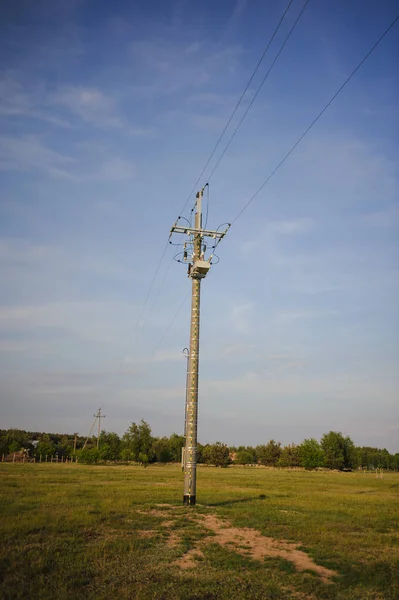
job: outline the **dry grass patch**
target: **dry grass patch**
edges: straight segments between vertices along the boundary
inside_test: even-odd
[[[157,532],[152,530],[141,530],[137,532],[137,533],[140,538],[152,538],[157,536]]]

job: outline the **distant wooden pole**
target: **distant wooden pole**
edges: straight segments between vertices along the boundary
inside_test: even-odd
[[[101,408],[99,408],[97,415],[95,415],[98,420],[98,425],[97,444],[97,449],[99,449],[99,442],[101,430],[101,419],[106,417],[104,416],[106,415],[101,415]]]

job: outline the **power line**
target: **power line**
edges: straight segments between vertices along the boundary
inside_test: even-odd
[[[137,320],[133,335],[134,339],[132,351],[136,349],[138,336],[140,330],[144,325],[146,320],[153,310],[165,282],[172,263],[175,257],[172,256],[161,281],[151,305],[150,306],[145,319],[143,318],[153,289],[161,267],[167,249],[171,243],[169,239],[168,239],[165,244],[163,251],[159,260],[153,277]],[[121,369],[127,355],[119,362],[119,369]],[[185,217],[179,217],[177,222],[181,219]],[[189,221],[186,222],[190,225]]]
[[[188,292],[172,319],[167,327],[156,345],[154,350],[151,356],[155,356],[156,353],[160,348],[162,344],[170,330],[184,306],[188,299],[190,295],[190,292]]]
[[[289,32],[279,50],[267,72],[256,91],[250,103],[246,109],[224,149],[222,153],[216,163],[207,180],[210,181],[233,140],[237,133],[242,123],[246,117],[248,113],[260,91],[270,74],[279,57],[297,25],[310,0],[306,0],[301,10]]]
[[[193,193],[196,189],[205,171],[212,159],[225,133],[236,113],[250,85],[266,55],[282,23],[293,1],[294,0],[289,0],[289,1],[281,17],[258,62],[239,99],[220,135],[202,170],[188,196],[179,214],[182,214],[186,207]]]
[[[140,312],[134,329],[133,335],[134,341],[133,343],[135,348],[137,344],[137,339],[140,325],[152,291],[162,263],[169,245],[167,240],[164,247],[156,268],[155,273],[153,277]],[[124,359],[123,358],[118,367],[121,368]],[[157,295],[159,295],[160,290],[161,286],[160,287]]]
[[[150,315],[154,308],[157,300],[163,287],[170,269],[172,264],[175,260],[175,256],[172,255],[169,262],[157,291],[151,305],[150,304],[149,309],[147,315],[147,319],[149,315]],[[144,326],[144,321],[143,324]]]
[[[254,200],[287,159],[297,147],[325,112],[331,105],[337,97],[377,47],[383,39],[393,27],[399,19],[399,13],[396,17],[382,34],[372,47],[366,54],[347,78],[319,113],[289,150],[266,179],[251,197],[232,221],[233,225],[242,214]]]
[[[230,116],[219,137],[213,149],[202,170],[184,204],[180,212],[182,214],[206,169],[211,161],[239,107],[245,95],[265,57],[277,33],[280,28],[287,13],[294,0],[289,1],[262,54]],[[165,245],[146,296],[135,327],[133,336],[136,344],[139,328],[157,277],[166,252],[168,241]],[[259,87],[256,93],[239,124],[228,143],[211,174],[212,176],[220,162],[237,131],[253,103],[260,89]],[[165,280],[165,275],[159,289],[157,295],[158,296]],[[282,47],[272,65],[273,67],[282,49]],[[267,77],[270,72],[270,68],[261,85],[262,86]],[[291,33],[292,29],[283,46],[283,48]],[[209,190],[208,192],[208,203],[209,201]],[[208,217],[208,212],[206,218]]]

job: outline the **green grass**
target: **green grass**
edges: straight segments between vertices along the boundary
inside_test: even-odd
[[[94,467],[72,464],[0,464],[0,537],[0,598],[5,599],[140,599],[183,599],[187,600],[300,598],[356,600],[381,599],[393,600],[399,598],[399,474],[385,474],[382,480],[371,474],[289,471],[235,468],[224,469],[198,468],[197,507],[182,508],[182,475],[178,466],[124,467],[120,466]],[[214,514],[231,522],[234,526],[254,528],[269,537],[295,542],[319,564],[336,571],[338,575],[329,585],[311,572],[298,572],[289,560],[271,557],[259,562],[234,551],[234,546],[221,546],[211,538],[201,547],[204,557],[195,557],[195,568],[183,570],[172,563],[210,534],[200,522],[186,519],[188,515]],[[177,542],[172,546],[167,542],[172,531]],[[166,528],[164,521],[173,516],[173,522]]]

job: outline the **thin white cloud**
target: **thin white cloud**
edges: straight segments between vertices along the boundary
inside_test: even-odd
[[[106,247],[95,249],[91,252],[75,244],[38,244],[25,240],[0,238],[0,276],[3,282],[4,289],[10,292],[14,302],[20,305],[22,300],[25,304],[44,304],[65,298],[70,299],[80,299],[82,295],[82,278],[90,284],[98,285],[98,282],[112,286],[119,283],[126,287],[137,280],[138,272],[133,267],[130,257],[111,254]]]
[[[200,51],[201,47],[201,43],[199,42],[191,42],[186,48],[185,52],[188,54],[196,54]]]
[[[49,99],[52,104],[61,106],[71,114],[76,115],[85,122],[93,124],[100,128],[105,127],[110,127],[120,129],[124,128],[125,122],[119,112],[116,100],[109,95],[98,89],[85,87],[67,86],[69,87],[62,87],[50,95]]]
[[[154,355],[151,360],[153,362],[165,362],[176,361],[183,362],[184,356],[181,351],[173,351],[165,349],[163,350],[158,350]]]
[[[250,302],[248,302],[237,304],[232,307],[230,311],[230,320],[231,326],[237,333],[248,335],[252,329],[252,319],[254,311],[254,304],[251,300]]]
[[[338,310],[322,309],[324,310],[314,310],[292,311],[284,311],[278,312],[275,319],[277,324],[289,324],[294,321],[310,320],[315,319],[321,319],[325,320],[332,317],[336,316],[340,314]]]
[[[317,225],[314,219],[307,217],[298,217],[289,219],[270,220],[262,226],[260,233],[253,237],[242,242],[239,249],[242,256],[246,258],[261,250],[265,251],[265,243],[267,250],[267,256],[271,257],[271,249],[273,255],[279,243],[279,236],[302,235],[317,229]]]
[[[369,212],[361,216],[358,220],[359,224],[367,225],[374,228],[390,229],[399,227],[399,204],[395,203],[390,205],[384,209],[377,211]]]
[[[38,136],[29,135],[15,137],[7,136],[0,136],[0,170],[11,170],[40,172],[56,178],[75,179],[71,168],[74,163],[74,159],[46,146]]]
[[[105,161],[100,166],[98,175],[101,179],[109,181],[118,181],[125,180],[134,179],[136,174],[136,170],[132,163],[128,161],[121,158],[112,158]]]
[[[118,93],[112,94],[95,87],[69,85],[51,89],[45,82],[32,85],[26,83],[27,78],[24,72],[0,79],[0,116],[10,118],[39,120],[58,127],[77,129],[77,119],[89,125],[102,129],[115,129],[126,135],[142,137],[154,136],[154,128],[134,125],[127,117],[120,108],[121,101],[129,98],[131,91],[127,86],[118,90]]]
[[[62,344],[63,337],[62,332],[66,335],[73,335],[78,340],[96,341],[107,344],[111,343],[120,345],[122,341],[126,343],[129,339],[126,329],[126,323],[133,323],[137,315],[137,309],[135,305],[122,302],[109,302],[93,301],[67,302],[63,301],[22,306],[0,306],[0,331],[9,333],[16,332],[30,332],[33,336],[34,332],[59,329],[59,342],[51,340],[51,346]],[[112,316],[118,315],[117,320]]]
[[[27,118],[46,122],[53,125],[66,128],[71,128],[70,122],[58,115],[53,113],[47,105],[45,91],[43,87],[39,85],[32,88],[28,88],[24,86],[17,80],[7,77],[0,80],[0,115],[9,118]]]
[[[284,220],[272,222],[267,226],[267,229],[273,232],[281,234],[301,234],[306,233],[314,229],[315,223],[313,219],[309,218],[297,218],[299,219]]]
[[[212,358],[212,360],[220,360],[221,357],[240,357],[247,356],[253,353],[254,350],[256,350],[257,346],[256,344],[252,344],[235,342],[221,346],[220,352],[217,352]]]
[[[195,50],[196,46],[188,45],[184,39],[180,42],[169,37],[154,37],[150,39],[144,39],[133,42],[130,46],[132,62],[151,75],[151,85],[143,84],[142,88],[147,95],[160,98],[166,95],[177,93],[186,95],[203,88],[209,84],[218,83],[218,74],[228,71],[232,74],[239,67],[244,50],[238,45],[223,45],[213,42],[206,41],[206,51],[202,54],[200,62]]]
[[[228,20],[226,26],[223,36],[224,39],[226,39],[234,34],[241,23],[241,21],[248,4],[248,0],[236,0],[231,15]]]
[[[380,377],[370,377],[369,373],[352,374],[350,375],[342,373],[319,376],[314,374],[294,373],[285,378],[265,370],[264,372],[248,371],[242,375],[226,379],[204,381],[202,385],[202,393],[217,394],[222,391],[225,398],[235,396],[240,398],[244,392],[246,398],[252,397],[252,402],[255,406],[260,399],[267,400],[288,397],[309,397],[335,399],[341,401],[350,400],[360,408],[365,400],[376,400],[383,391],[386,397],[386,402],[394,402],[396,394],[392,380],[382,381]]]

